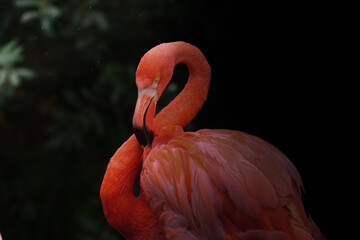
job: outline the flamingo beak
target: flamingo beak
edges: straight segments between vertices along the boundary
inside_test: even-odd
[[[155,115],[156,101],[156,94],[148,94],[148,92],[139,91],[138,97],[134,114],[133,119],[133,126],[135,135],[139,143],[143,146],[149,146],[151,147],[154,136],[152,128],[153,123],[153,119]]]

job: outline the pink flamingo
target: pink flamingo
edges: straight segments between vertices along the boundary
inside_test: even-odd
[[[297,170],[284,154],[275,147],[261,139],[243,132],[228,130],[212,130],[206,129],[195,132],[184,132],[183,127],[189,123],[201,108],[206,99],[210,81],[210,68],[204,56],[198,48],[185,42],[173,42],[158,45],[146,53],[139,63],[136,74],[136,82],[138,89],[138,98],[133,119],[134,133],[116,152],[109,163],[102,184],[100,193],[105,216],[109,224],[128,239],[289,239],[321,239],[321,233],[312,220],[307,218],[300,196],[301,178]],[[155,116],[156,103],[171,79],[174,67],[179,63],[185,63],[189,70],[188,82],[178,96]],[[133,193],[133,184],[141,168],[140,182],[141,190],[137,198]]]

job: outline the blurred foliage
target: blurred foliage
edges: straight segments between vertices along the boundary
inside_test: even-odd
[[[24,57],[23,54],[23,46],[19,45],[17,40],[13,40],[3,46],[0,46],[0,107],[5,97],[11,96],[14,88],[18,87],[22,79],[29,79],[34,77],[34,72],[27,68],[23,68],[15,67],[15,63],[16,64],[22,61]]]
[[[52,26],[53,21],[61,15],[61,11],[58,7],[51,5],[50,4],[48,0],[16,0],[14,5],[20,8],[30,8],[35,10],[29,10],[24,12],[20,18],[20,22],[24,24],[28,23],[30,21],[37,19],[40,21],[41,29],[45,31],[43,32],[49,36],[53,35],[53,31]]]
[[[109,159],[115,151],[132,133],[131,120],[136,99],[135,70],[140,57],[151,47],[160,42],[175,40],[186,26],[190,7],[180,1],[163,1],[159,0],[143,1],[138,0],[110,1],[88,0],[83,1],[69,0],[25,0],[5,1],[1,0],[0,5],[0,231],[4,239],[121,239],[120,235],[108,225],[103,215],[99,194],[100,185]],[[163,106],[182,88],[175,81],[158,105]],[[185,67],[180,78],[185,78],[187,73]],[[209,38],[213,34],[207,35],[197,33],[203,38]],[[194,7],[199,10],[202,0]]]

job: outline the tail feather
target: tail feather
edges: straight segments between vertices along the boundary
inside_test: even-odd
[[[324,237],[319,229],[311,217],[307,217],[301,201],[300,202],[300,198],[298,199],[294,198],[292,199],[287,199],[286,204],[291,216],[290,222],[295,236],[297,240],[326,240],[326,238]]]
[[[327,240],[327,239],[322,233],[315,223],[312,219],[310,215],[308,221],[309,219],[310,229],[311,233],[315,240]]]
[[[326,240],[325,236],[323,235],[315,223],[311,218],[312,217],[306,218],[304,222],[303,219],[299,218],[295,215],[292,216],[291,222],[294,233],[297,239],[298,240]]]

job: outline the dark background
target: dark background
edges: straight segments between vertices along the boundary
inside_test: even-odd
[[[0,232],[5,239],[119,239],[120,235],[110,228],[103,216],[99,193],[100,185],[109,159],[115,151],[132,133],[131,121],[136,99],[135,73],[137,64],[144,53],[155,45],[165,42],[180,40],[194,44],[202,50],[212,68],[212,78],[208,99],[201,111],[186,129],[192,131],[204,128],[221,128],[239,130],[259,136],[276,146],[288,156],[302,175],[306,192],[303,196],[306,209],[328,239],[350,239],[348,219],[339,216],[348,211],[340,202],[347,193],[339,179],[347,175],[338,163],[348,161],[342,154],[345,139],[338,136],[346,128],[335,118],[345,112],[339,100],[341,79],[335,80],[338,70],[330,63],[339,50],[333,30],[338,25],[333,14],[327,14],[323,6],[265,6],[261,13],[258,6],[251,8],[232,2],[222,3],[211,1],[150,0],[76,1],[2,1],[0,6],[0,74],[8,74],[0,84]],[[175,68],[174,81],[177,90],[165,92],[158,106],[164,106],[182,89],[188,73],[184,64]]]

